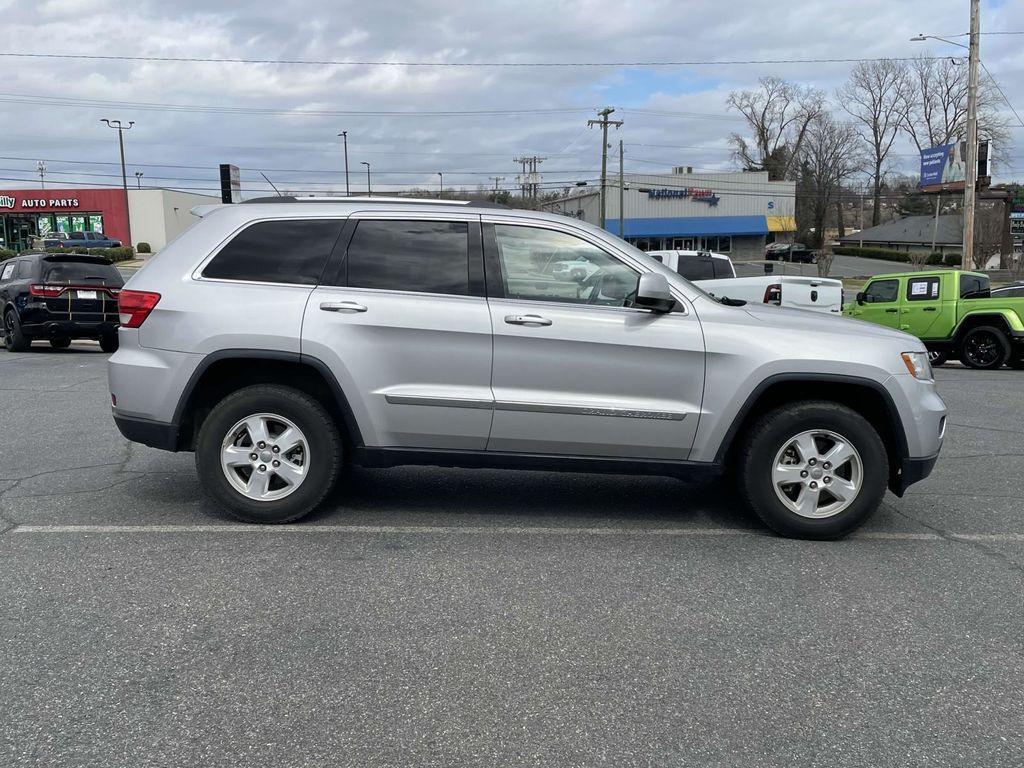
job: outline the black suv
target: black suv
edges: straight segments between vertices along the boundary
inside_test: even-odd
[[[103,350],[107,352],[117,351],[118,297],[124,282],[119,272],[107,259],[92,256],[27,252],[0,263],[0,307],[3,317],[3,334],[7,351],[26,351],[34,339],[47,339],[54,348],[66,348],[74,338],[98,339]]]

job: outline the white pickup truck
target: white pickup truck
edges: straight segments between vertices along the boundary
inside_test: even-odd
[[[712,295],[721,298],[739,299],[752,303],[763,303],[841,315],[843,303],[843,286],[840,280],[828,278],[787,275],[769,275],[737,278],[732,262],[725,254],[702,251],[676,250],[649,251],[647,255],[661,262]]]

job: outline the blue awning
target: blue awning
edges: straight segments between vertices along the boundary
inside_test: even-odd
[[[678,217],[674,218],[635,218],[625,219],[625,237],[655,237],[729,235],[737,236],[748,235],[767,235],[769,231],[765,216],[741,216]],[[619,219],[607,219],[606,230],[619,236]]]

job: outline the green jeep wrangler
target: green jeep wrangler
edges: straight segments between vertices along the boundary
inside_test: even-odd
[[[991,298],[989,276],[980,273],[938,269],[932,272],[914,272],[874,276],[857,295],[855,303],[844,310],[845,315],[905,331],[919,337],[926,344],[933,365],[941,365],[951,356],[956,356],[964,365],[979,369],[995,369],[1007,364],[1014,368],[1024,368],[1024,298]]]

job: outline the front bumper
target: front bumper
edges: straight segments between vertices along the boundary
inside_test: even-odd
[[[901,460],[898,474],[890,481],[890,489],[897,497],[902,497],[909,486],[922,480],[929,476],[933,470],[938,458],[938,453],[932,456],[921,458],[905,458]]]

